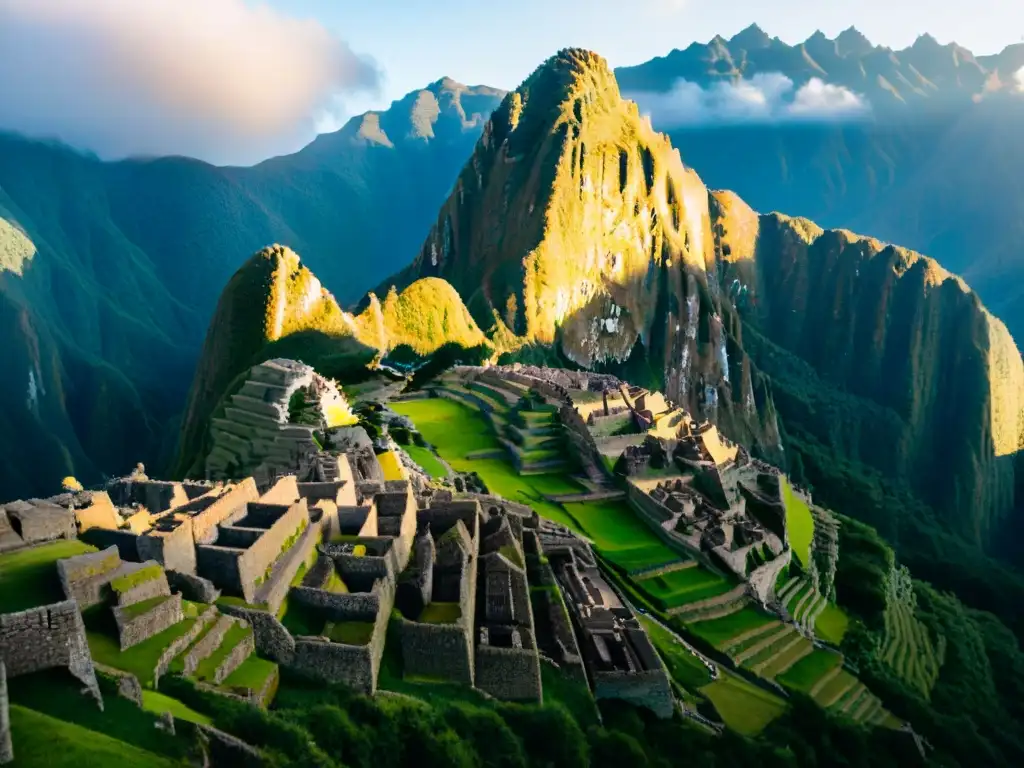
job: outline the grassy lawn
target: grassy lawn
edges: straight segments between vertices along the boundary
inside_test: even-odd
[[[277,664],[254,655],[250,655],[244,662],[223,681],[222,685],[229,688],[245,688],[260,691],[268,678],[277,671]]]
[[[776,675],[780,675],[796,664],[804,655],[807,647],[811,645],[810,641],[802,638],[787,650],[774,656],[761,670],[759,674],[768,679],[774,679]]]
[[[382,468],[385,480],[391,481],[407,479],[405,471],[400,462],[396,453],[392,451],[388,451],[377,455],[378,461]]]
[[[726,645],[732,638],[766,624],[777,623],[777,619],[773,616],[750,607],[720,618],[694,623],[687,626],[689,630],[709,642],[717,648]]]
[[[90,552],[96,552],[96,548],[77,540],[62,540],[40,546],[0,556],[0,613],[15,612],[64,600],[65,596],[58,577],[55,564],[57,560]]]
[[[228,656],[232,649],[248,635],[252,634],[252,629],[248,627],[243,627],[236,622],[225,634],[218,648],[209,656],[200,662],[195,673],[196,679],[212,681],[216,670]]]
[[[351,645],[367,645],[373,633],[374,622],[352,621],[346,621],[333,624],[327,631],[327,635],[333,642]]]
[[[786,524],[790,544],[794,553],[805,568],[809,562],[811,543],[813,538],[814,524],[809,507],[806,502],[796,495],[787,478],[780,478],[781,482],[783,502],[786,510]]]
[[[777,682],[804,692],[809,692],[815,683],[842,663],[842,655],[816,649],[812,653],[797,662],[778,678]]]
[[[699,566],[652,577],[638,582],[638,587],[649,595],[652,600],[664,610],[710,598],[726,593],[733,588],[733,584],[718,575]]]
[[[51,768],[86,768],[91,765],[106,768],[168,768],[179,764],[169,759],[98,732],[13,704],[10,708],[10,721],[16,756],[14,766],[47,766]]]
[[[815,621],[815,634],[823,640],[833,645],[840,646],[849,625],[849,619],[843,610],[833,603],[829,603],[819,615]]]
[[[710,673],[703,663],[678,642],[673,635],[648,616],[638,615],[640,621],[665,663],[673,679],[684,688],[694,691],[712,682]]]
[[[154,714],[138,708],[134,703],[117,695],[115,685],[109,678],[99,677],[105,708],[101,711],[93,699],[82,694],[82,684],[63,669],[54,669],[9,679],[10,703],[47,717],[62,724],[103,735],[119,742],[125,748],[134,748],[165,756],[181,757],[188,749],[182,740],[154,728]],[[27,761],[21,747],[23,733],[15,725],[13,735],[16,764],[33,765],[50,765],[45,761],[33,764]]]
[[[461,616],[461,609],[458,603],[437,602],[433,602],[422,611],[417,620],[422,623],[439,624],[451,624],[456,622]]]
[[[729,728],[743,735],[753,736],[761,732],[764,728],[785,711],[786,705],[783,700],[735,676],[730,675],[723,670],[719,679],[709,685],[702,687],[701,691],[714,705],[720,716]]]
[[[439,398],[391,403],[389,407],[396,412],[410,418],[421,433],[448,462],[463,460],[468,453],[501,447],[481,413],[459,403]]]
[[[447,477],[447,471],[444,466],[438,459],[433,452],[426,448],[415,445],[402,446],[403,448],[418,466],[432,478],[436,479]]]
[[[610,560],[629,572],[680,561],[681,557],[658,539],[624,502],[584,502],[565,503],[565,508],[601,552]]]
[[[212,719],[190,708],[178,700],[155,691],[143,690],[143,709],[154,714],[161,714],[168,711],[176,718],[199,724],[212,725]]]
[[[324,613],[308,607],[300,603],[286,600],[285,608],[280,619],[285,628],[294,636],[317,636],[321,634],[326,623],[326,618]]]

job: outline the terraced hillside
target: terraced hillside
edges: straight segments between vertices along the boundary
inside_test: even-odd
[[[884,616],[884,636],[881,658],[905,682],[919,691],[927,698],[930,694],[938,678],[946,653],[946,638],[942,635],[934,637],[926,625],[916,617],[916,599],[909,573],[904,569],[896,569],[890,577],[890,596]]]
[[[436,381],[435,398],[392,401],[390,408],[410,418],[438,454],[459,471],[476,471],[492,491],[533,506],[541,514],[589,537],[606,566],[605,570],[635,603],[648,609],[647,629],[657,626],[651,637],[685,700],[708,700],[731,729],[756,734],[786,709],[787,689],[805,691],[821,704],[858,722],[895,727],[900,725],[853,675],[842,669],[842,656],[817,647],[803,632],[830,608],[838,612],[801,577],[791,579],[782,587],[790,604],[798,597],[800,626],[760,610],[748,595],[746,587],[667,547],[636,515],[625,502],[604,500],[558,501],[557,491],[584,493],[585,481],[562,472],[537,475],[516,472],[515,454],[504,448],[502,435],[520,433],[522,438],[547,439],[553,431],[553,422],[540,415],[546,411],[516,409],[530,393],[496,378],[472,381],[454,371]],[[686,636],[720,655],[715,678],[709,675],[700,651],[686,643]]]

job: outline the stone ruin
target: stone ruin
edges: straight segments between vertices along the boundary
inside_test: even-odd
[[[206,477],[216,479],[253,475],[259,484],[268,483],[281,474],[306,474],[312,459],[320,453],[322,443],[317,437],[330,429],[356,422],[347,402],[335,383],[323,378],[309,366],[292,360],[274,359],[255,365],[249,372],[239,391],[227,397],[221,413],[212,419],[210,430],[212,446],[205,463]]]

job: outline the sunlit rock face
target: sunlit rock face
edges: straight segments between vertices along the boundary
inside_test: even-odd
[[[751,367],[735,333],[732,311],[717,285],[718,258],[706,187],[661,134],[655,132],[633,104],[621,98],[615,79],[604,60],[591,52],[567,49],[545,63],[497,109],[414,264],[397,279],[402,285],[427,274],[444,277],[459,291],[481,328],[502,324],[528,342],[555,346],[571,361],[586,368],[623,365],[639,356],[669,397],[695,412],[727,423],[735,433],[777,451],[779,443],[769,391]]]

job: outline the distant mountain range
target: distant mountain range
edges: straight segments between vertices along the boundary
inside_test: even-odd
[[[442,79],[396,102],[387,111],[366,113],[296,153],[246,168],[220,168],[182,157],[105,163],[57,145],[0,135],[0,336],[9,362],[0,372],[0,486],[9,496],[41,493],[66,474],[77,473],[85,481],[147,461],[165,465],[173,457],[188,386],[221,286],[250,254],[275,241],[294,249],[344,306],[407,264],[417,252],[503,92]],[[615,73],[625,96],[634,97],[709,187],[733,189],[756,210],[809,216],[826,227],[847,227],[924,252],[964,276],[1017,336],[1024,335],[1024,305],[1019,292],[1024,220],[1024,152],[1014,151],[1024,119],[1024,96],[1015,92],[1015,74],[1024,64],[1024,45],[1011,46],[995,57],[975,57],[956,45],[941,46],[927,35],[903,52],[877,48],[852,28],[831,41],[819,34],[791,47],[753,26],[728,41],[720,38]],[[815,78],[870,103],[870,111],[852,120],[755,120],[671,125],[652,105],[670,103],[682,81],[705,91],[760,82],[759,77],[791,81],[788,99]]]

